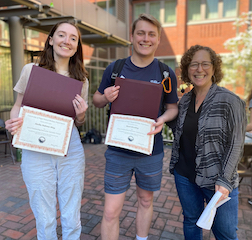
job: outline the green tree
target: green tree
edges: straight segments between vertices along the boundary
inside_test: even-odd
[[[244,13],[233,23],[236,28],[237,32],[237,36],[233,38],[227,40],[224,44],[225,48],[231,51],[230,55],[223,57],[223,67],[224,77],[222,85],[230,84],[234,86],[234,87],[239,86],[244,86],[244,77],[245,79],[245,96],[252,88],[252,29],[251,22],[252,12],[247,12],[249,13]]]

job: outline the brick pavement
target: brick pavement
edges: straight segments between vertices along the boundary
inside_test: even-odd
[[[13,166],[11,159],[7,157],[0,156],[0,240],[8,240],[12,239],[25,240],[36,240],[36,235],[35,220],[28,202],[28,195],[21,174],[19,161]],[[86,165],[85,176],[85,187],[83,195],[81,212],[82,230],[81,240],[100,240],[100,227],[103,210],[104,201],[103,180],[103,176],[105,165],[105,160],[103,155],[106,148],[106,145],[99,145],[85,144]],[[182,221],[183,219],[181,208],[175,187],[173,176],[171,176],[168,169],[171,150],[165,147],[165,155],[161,190],[154,193],[154,212],[150,231],[149,240],[179,240],[183,239]],[[137,201],[135,192],[137,187],[132,179],[131,187],[127,192],[123,210],[120,216],[120,240],[133,240],[135,235],[135,221],[137,205]],[[240,240],[252,240],[252,206],[247,203],[247,197],[252,198],[252,192],[249,178],[245,178],[240,187],[239,226],[238,235]],[[213,240],[214,238],[210,231],[204,231],[204,240]],[[60,219],[58,210],[58,226],[57,231],[60,240],[61,238],[61,232]]]

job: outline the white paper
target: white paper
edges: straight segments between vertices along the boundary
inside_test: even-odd
[[[146,135],[156,127],[151,125],[155,122],[154,120],[142,117],[131,116],[118,114],[112,114],[109,121],[108,128],[106,136],[105,143],[107,145],[115,146],[135,151],[143,153],[149,155],[151,154],[153,149],[154,135]]]
[[[14,147],[19,148],[45,153],[62,156],[65,156],[67,153],[73,125],[73,118],[69,117],[30,107],[25,106],[20,109],[19,117],[23,117],[23,122],[22,126],[14,136],[12,143]]]
[[[222,193],[218,191],[213,195],[213,196],[202,213],[196,224],[198,227],[209,230],[211,229],[216,212],[216,209],[223,204],[231,199],[232,198],[228,197],[225,199],[221,201],[216,205],[216,204],[222,195]]]

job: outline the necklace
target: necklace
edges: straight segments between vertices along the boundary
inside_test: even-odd
[[[67,71],[59,71],[58,73],[64,76],[68,76],[69,74],[69,72]]]
[[[195,100],[195,105],[196,105],[203,102],[205,98],[206,94],[199,96],[197,100],[197,96]]]

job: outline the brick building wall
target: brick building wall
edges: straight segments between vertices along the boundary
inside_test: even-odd
[[[183,53],[193,45],[198,44],[210,47],[219,54],[226,54],[231,51],[224,48],[224,43],[227,39],[235,37],[237,33],[237,29],[233,25],[235,17],[229,18],[221,18],[206,20],[191,22],[187,20],[188,8],[188,0],[176,0],[176,22],[167,26],[167,24],[162,24],[163,27],[162,31],[160,44],[156,52],[155,56],[160,59],[169,58],[174,58],[176,62],[175,65],[175,71],[178,77],[179,75],[179,71],[178,67],[180,59]],[[240,16],[240,13],[247,12],[251,9],[250,0],[237,0],[236,4],[237,8],[237,13],[236,17]],[[155,2],[152,0],[133,0],[130,19],[134,20],[134,6],[145,3],[147,12],[151,3]],[[237,87],[232,89],[232,86],[227,86],[242,97],[244,94],[244,87]],[[244,31],[244,27],[239,29],[239,31]],[[162,0],[156,0],[156,2],[162,2]],[[178,79],[178,85],[182,83]],[[204,0],[200,3],[203,4]],[[202,12],[202,5],[201,10]]]
[[[223,21],[222,19],[214,21],[209,20],[209,22],[202,22],[190,24],[187,23],[187,8],[188,0],[177,0],[176,15],[176,25],[171,27],[167,26],[163,26],[160,44],[156,52],[156,56],[177,55],[181,55],[191,46],[197,44],[206,45],[214,49],[218,53],[226,53],[228,52],[223,45],[226,40],[230,38],[235,37],[236,33],[236,29],[232,25],[234,21],[233,20],[227,21],[229,20]],[[238,0],[238,9],[239,15],[243,12],[249,12],[249,4],[250,0]],[[136,0],[132,2],[132,9],[130,9],[130,19],[132,20],[133,15],[133,11],[134,5],[141,3],[153,2],[153,0]],[[241,32],[244,29],[240,29]]]

